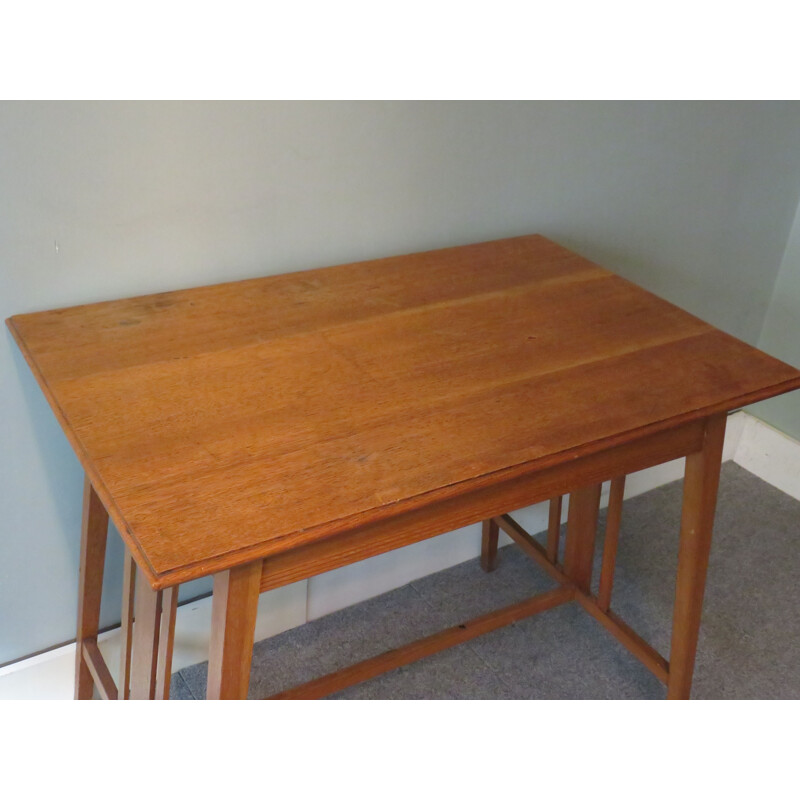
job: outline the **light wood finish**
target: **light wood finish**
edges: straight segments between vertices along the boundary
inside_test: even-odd
[[[122,606],[121,617],[121,637],[118,699],[123,700],[129,699],[133,630],[133,624],[134,618],[133,613],[136,573],[136,565],[127,547],[124,547]]]
[[[549,505],[548,531],[547,540],[547,555],[550,561],[555,564],[558,560],[558,556],[563,497],[560,495],[551,499]]]
[[[79,571],[79,597],[77,619],[75,688],[75,699],[92,699],[94,683],[90,667],[84,656],[84,642],[96,642],[99,628],[100,607],[108,527],[108,513],[96,493],[88,477],[84,481],[83,503]]]
[[[564,560],[564,571],[582,591],[588,592],[590,587],[601,490],[601,484],[597,483],[574,491],[570,494]]]
[[[83,643],[83,656],[102,699],[107,700],[114,700],[118,699],[118,691],[107,665],[97,644],[96,640],[85,640]]]
[[[249,685],[249,679],[262,566],[258,561],[214,575],[212,606],[212,625],[208,674],[207,699],[246,699]]]
[[[606,524],[600,580],[597,598],[598,607],[604,612],[608,611],[610,606],[620,529],[625,482],[625,475],[613,478],[611,482]]]
[[[577,484],[602,480],[617,471],[632,472],[685,455],[702,447],[703,421],[692,421],[670,431],[658,431],[642,439],[589,455],[572,464],[564,464],[502,481],[494,475],[491,483],[465,497],[451,497],[404,514],[395,516],[265,559],[261,587],[265,591],[450,531],[497,515],[511,508],[521,508],[568,491]]]
[[[555,565],[556,535],[551,528],[548,551],[508,523],[514,538],[605,626],[656,672],[664,666],[607,607],[611,585],[606,577],[600,607],[589,591],[601,481],[688,455],[668,695],[689,696],[726,411],[800,387],[799,372],[541,236],[527,236],[411,255],[13,317],[7,323],[87,474],[75,696],[88,696],[101,671],[93,678],[83,653],[94,653],[102,575],[102,552],[108,511],[137,565],[130,696],[155,696],[162,590],[205,575],[215,575],[209,697],[246,697],[258,593],[541,501],[571,494],[563,570]],[[488,522],[483,566],[494,564],[493,528]],[[164,654],[169,652],[171,599],[165,613]]]
[[[175,625],[178,599],[178,587],[171,587],[162,591],[162,603],[159,638],[158,657],[155,698],[165,700],[169,699],[174,642]]]
[[[160,615],[161,611],[161,592],[151,589],[146,576],[141,570],[137,570],[134,609],[135,619],[133,637],[133,649],[131,673],[130,699],[155,699]]]
[[[560,464],[572,464],[587,455],[800,386],[798,372],[541,236],[528,236],[425,253],[13,317],[8,323],[101,498],[152,587],[162,588],[302,546],[451,498],[466,498],[484,486]]]
[[[555,589],[495,611],[372,658],[275,695],[268,699],[319,699],[347,687],[375,677],[388,671],[414,662],[435,653],[462,643],[488,632],[573,600],[573,590],[565,586]]]
[[[484,571],[489,572],[495,570],[497,556],[499,532],[498,526],[493,519],[483,520],[482,527],[482,535],[481,566]]]
[[[703,450],[686,457],[683,502],[670,658],[671,671],[668,687],[668,699],[689,699],[701,617],[707,567],[709,558],[726,421],[726,415],[718,415],[708,419]]]

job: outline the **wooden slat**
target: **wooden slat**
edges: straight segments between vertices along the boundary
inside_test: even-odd
[[[666,683],[668,671],[668,664],[665,659],[614,613],[601,610],[592,596],[580,590],[569,577],[550,561],[546,550],[535,540],[515,521],[507,515],[497,519],[498,524],[520,547],[527,554],[553,578],[567,587],[575,589],[575,598],[583,608],[587,611],[607,629],[661,680]]]
[[[155,695],[159,632],[159,623],[161,608],[162,593],[151,588],[145,575],[141,570],[137,570],[134,609],[135,619],[133,635],[133,648],[131,674],[130,699],[154,699]]]
[[[207,689],[207,699],[246,699],[248,691],[262,564],[257,561],[219,574],[214,577],[212,604],[212,620]]]
[[[178,586],[163,590],[158,653],[158,662],[156,682],[155,698],[165,700],[169,699],[174,643],[175,626],[178,598]]]
[[[134,618],[133,613],[136,573],[136,565],[127,546],[124,550],[121,628],[120,667],[119,673],[120,677],[118,699],[125,700],[129,699],[130,693],[130,681],[133,629]]]
[[[89,665],[85,662],[83,643],[95,641],[99,630],[99,620],[108,526],[108,513],[96,493],[87,475],[84,483],[79,575],[79,592],[76,646],[75,699],[92,699],[94,683]]]
[[[522,550],[528,554],[550,577],[562,584],[573,585],[572,581],[565,575],[560,567],[551,561],[547,552],[537,541],[514,520],[507,515],[496,518],[497,525],[508,534]]]
[[[482,529],[481,566],[484,571],[489,572],[493,571],[496,566],[499,530],[495,519],[483,520]]]
[[[612,592],[622,510],[625,482],[625,475],[612,478],[610,489],[609,502],[607,513],[605,536],[600,579],[597,598],[598,606],[602,611],[608,611]]]
[[[376,261],[14,317],[8,325],[138,565],[156,589],[208,575],[503,483],[515,477],[562,465],[570,468],[593,453],[800,386],[800,373],[538,235]],[[490,508],[484,519],[515,506]]]
[[[670,658],[671,670],[667,699],[689,699],[701,617],[707,567],[709,559],[726,421],[725,414],[708,419],[704,447],[700,452],[688,456],[686,460],[683,494],[683,503],[676,583]]]
[[[629,473],[682,456],[699,448],[702,441],[703,422],[693,422],[671,431],[658,431],[643,439],[588,456],[572,464],[563,464],[499,482],[464,495],[456,495],[409,512],[366,525],[343,526],[343,534],[265,558],[261,584],[262,592],[413,543],[502,514],[509,509],[524,507],[566,492],[576,483],[602,481],[615,472]],[[236,554],[221,561],[223,565],[242,557]]]
[[[273,696],[268,699],[319,699],[349,686],[368,680],[386,672],[414,662],[427,656],[462,643],[500,627],[569,602],[573,596],[573,590],[567,586],[555,589],[501,609],[489,613],[464,623],[379,655]]]
[[[601,491],[601,484],[598,483],[570,492],[564,560],[564,571],[575,583],[581,591],[588,592],[590,586]]]
[[[667,683],[669,676],[669,663],[650,645],[634,631],[618,616],[614,612],[601,610],[594,599],[582,592],[576,591],[575,598],[579,604],[593,617],[599,622],[622,644],[663,682]]]
[[[560,495],[551,499],[549,503],[548,533],[547,538],[547,555],[550,561],[555,564],[558,560],[558,555],[563,497]]]
[[[105,700],[114,700],[118,699],[118,691],[104,658],[95,640],[85,640],[82,647],[84,659],[90,671],[101,696]]]

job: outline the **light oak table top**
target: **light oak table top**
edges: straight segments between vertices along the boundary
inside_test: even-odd
[[[159,589],[275,554],[522,474],[800,387],[799,372],[541,236],[528,236],[429,252],[12,317],[9,326],[107,510],[153,588]]]

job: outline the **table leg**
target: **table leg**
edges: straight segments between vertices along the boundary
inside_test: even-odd
[[[683,496],[683,503],[677,573],[667,699],[689,699],[698,639],[707,568],[709,557],[726,422],[726,414],[720,414],[707,419],[702,450],[686,457]]]
[[[207,699],[246,699],[248,693],[257,608],[263,563],[259,560],[214,575],[212,607],[212,622],[207,691]]]
[[[559,495],[549,501],[549,511],[547,541],[547,555],[549,559],[553,564],[557,563],[558,559],[559,537],[560,533],[562,506],[562,496]]]
[[[132,657],[130,699],[155,699],[160,617],[161,609],[161,592],[152,589],[143,572],[137,568],[134,607],[133,652]]]
[[[490,572],[494,570],[496,566],[498,545],[499,529],[497,524],[493,518],[482,522],[482,534],[481,567],[486,572]]]
[[[155,698],[168,701],[172,672],[172,665],[174,645],[174,636],[178,597],[178,586],[172,586],[162,591],[162,602],[158,654],[158,663]]]
[[[625,476],[616,476],[611,482],[604,543],[599,586],[597,596],[597,602],[601,611],[605,612],[609,610],[613,585],[616,559],[619,537],[625,482]]]
[[[77,622],[75,692],[75,699],[92,699],[94,684],[90,670],[83,656],[83,641],[96,641],[99,628],[99,619],[108,525],[108,514],[96,493],[88,477],[84,481],[83,508],[79,574],[79,596]]]
[[[568,512],[566,542],[564,556],[564,572],[583,592],[588,592],[590,587],[601,491],[602,484],[595,484],[573,491],[570,495]]]
[[[130,692],[130,683],[134,611],[133,607],[137,567],[126,545],[124,549],[123,582],[121,619],[121,633],[120,664],[118,684],[118,700],[129,700]]]

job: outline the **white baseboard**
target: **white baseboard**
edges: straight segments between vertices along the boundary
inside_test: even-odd
[[[740,440],[733,459],[737,464],[778,489],[796,499],[800,500],[800,443],[754,416],[741,412],[743,422]]]
[[[256,642],[342,608],[365,600],[480,555],[480,526],[474,525],[265,593],[260,598],[256,629]],[[738,412],[729,416],[723,453],[724,461],[731,460],[795,498],[800,500],[800,444],[745,412]],[[69,699],[73,694],[75,647],[73,643],[0,669],[0,699]],[[207,660],[211,611],[211,598],[205,598],[179,607],[176,621],[174,670]],[[683,458],[629,475],[626,480],[625,497],[630,498],[683,477]],[[544,530],[547,526],[548,506],[544,503],[512,512],[520,524],[531,532]],[[113,673],[117,667],[120,635],[117,629],[101,635],[99,643]],[[607,506],[608,488],[605,484],[600,503]],[[512,541],[502,533],[501,546]],[[562,509],[562,521],[566,519],[567,502]]]

